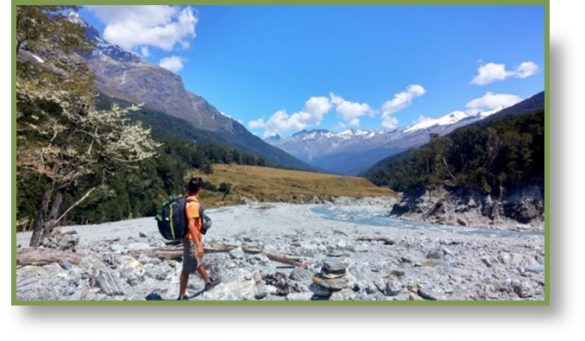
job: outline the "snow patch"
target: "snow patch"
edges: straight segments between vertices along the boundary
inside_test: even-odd
[[[405,129],[404,133],[411,133],[419,130],[423,130],[437,125],[442,126],[451,125],[465,118],[469,117],[469,115],[462,111],[454,111],[444,116],[440,117],[436,119],[429,119],[414,125],[409,128]]]

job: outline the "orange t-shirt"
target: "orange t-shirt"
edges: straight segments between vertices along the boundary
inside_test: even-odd
[[[200,225],[201,227],[200,219],[200,215],[199,208],[200,210],[200,205],[196,197],[191,196],[186,198],[193,200],[194,201],[188,201],[185,209],[186,211],[187,225],[191,219],[198,218],[195,220],[196,236],[200,242],[202,238],[200,231]],[[190,234],[186,234],[186,239],[190,240],[192,239]]]

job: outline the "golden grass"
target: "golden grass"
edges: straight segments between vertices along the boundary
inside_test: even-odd
[[[230,193],[225,199],[221,193],[206,191],[202,192],[202,198],[210,207],[241,203],[248,199],[266,202],[292,202],[297,203],[308,202],[316,198],[320,200],[330,200],[334,197],[342,196],[351,197],[382,196],[395,196],[394,192],[387,188],[376,186],[364,178],[279,169],[266,167],[237,165],[213,164],[213,174],[207,175],[197,171],[193,172],[192,176],[199,176],[218,187],[223,182],[229,183],[233,186]]]

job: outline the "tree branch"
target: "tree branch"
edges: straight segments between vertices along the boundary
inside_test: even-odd
[[[69,212],[74,208],[77,206],[87,198],[96,188],[97,187],[94,187],[89,190],[89,191],[85,193],[83,197],[81,198],[71,206],[55,221],[55,225],[59,223],[59,221],[63,219],[66,215]]]

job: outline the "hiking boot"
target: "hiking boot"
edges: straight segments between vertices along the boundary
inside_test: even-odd
[[[210,290],[212,288],[216,286],[220,283],[220,280],[215,278],[210,278],[210,282],[205,284],[204,291]]]

